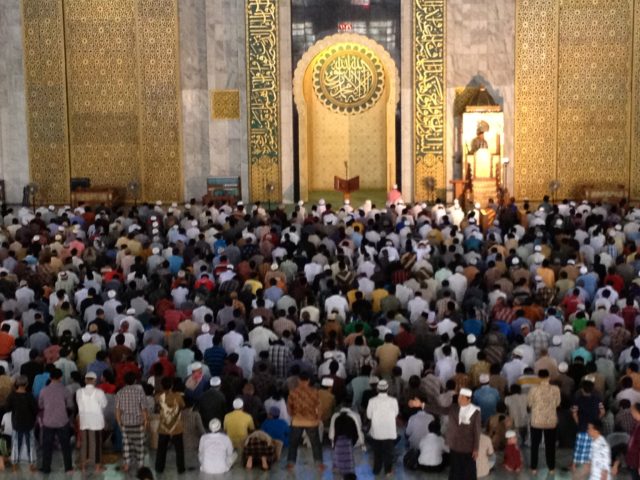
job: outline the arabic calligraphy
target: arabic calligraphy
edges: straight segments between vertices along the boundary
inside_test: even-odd
[[[259,200],[279,201],[281,193],[280,156],[280,98],[279,81],[278,2],[274,0],[248,0],[246,9],[247,81],[248,135],[249,141],[249,165],[250,193],[252,201]]]
[[[415,185],[414,194],[416,199],[426,198],[428,193],[424,179],[431,176],[436,179],[436,190],[446,188],[445,177],[446,173],[444,160],[445,156],[445,65],[446,61],[445,48],[445,0],[414,0],[414,123],[415,127],[414,134]]]
[[[316,96],[327,107],[336,112],[348,114],[360,113],[367,110],[376,104],[384,91],[385,81],[384,70],[382,64],[374,52],[368,48],[354,43],[336,43],[316,56],[313,65],[313,85]]]

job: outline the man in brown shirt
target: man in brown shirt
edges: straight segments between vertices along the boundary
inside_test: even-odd
[[[291,427],[289,445],[287,469],[293,469],[295,465],[297,457],[297,451],[302,439],[303,432],[306,432],[311,443],[314,460],[320,469],[324,469],[322,462],[322,448],[318,428],[320,421],[320,402],[318,390],[310,386],[310,376],[306,373],[299,374],[299,382],[297,387],[290,392],[287,404],[289,414],[291,418]]]
[[[157,473],[163,473],[165,465],[167,449],[169,442],[173,443],[176,453],[176,464],[178,473],[184,473],[185,469],[184,457],[183,434],[183,427],[181,413],[185,406],[184,400],[182,394],[174,391],[173,379],[165,376],[162,380],[162,387],[164,392],[157,397],[157,403],[160,414],[158,445],[156,456],[155,469]]]
[[[555,466],[556,432],[558,420],[557,409],[560,405],[561,397],[560,389],[556,386],[549,383],[550,373],[547,369],[540,369],[538,373],[540,381],[538,385],[532,387],[528,395],[528,405],[531,411],[531,466],[532,474],[535,474],[537,470],[539,444],[544,434],[546,462],[550,473],[554,472]]]

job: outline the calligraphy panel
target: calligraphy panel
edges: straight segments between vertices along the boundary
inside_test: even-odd
[[[630,138],[630,111],[632,103],[631,81],[632,77],[633,0],[562,0],[560,4],[559,30],[558,103],[558,133],[557,174],[562,186],[558,194],[561,198],[578,196],[582,186],[596,183],[603,186],[627,186],[629,178]]]
[[[36,202],[62,204],[68,202],[70,197],[69,151],[67,126],[63,7],[62,0],[23,0],[22,4],[24,43],[25,84],[27,109],[29,164],[31,180],[40,186]]]
[[[548,183],[556,177],[557,105],[557,61],[558,49],[557,39],[558,31],[557,0],[518,0],[517,9],[516,50],[516,92],[515,171],[514,184],[516,197],[521,198],[539,199],[548,193]]]
[[[425,199],[428,195],[426,178],[431,177],[435,179],[436,189],[441,193],[446,187],[445,148],[445,108],[446,95],[444,86],[445,82],[445,44],[446,0],[414,0],[414,46],[413,50],[414,68],[414,157],[415,161],[414,182],[414,196],[416,200]]]
[[[280,102],[279,79],[278,0],[247,0],[246,7],[247,87],[249,170],[249,190],[252,201],[260,200],[280,201],[282,193],[280,161]]]
[[[634,55],[633,64],[634,68],[633,77],[633,91],[632,122],[631,137],[632,145],[630,167],[630,196],[635,199],[640,199],[640,0],[635,0],[634,29]]]

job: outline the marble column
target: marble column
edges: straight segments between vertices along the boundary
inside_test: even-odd
[[[401,64],[400,81],[401,95],[400,99],[401,109],[401,149],[402,153],[401,164],[401,189],[405,199],[413,200],[414,177],[413,110],[413,1],[406,1],[401,3]]]
[[[280,114],[281,155],[282,197],[284,203],[292,203],[294,199],[294,166],[293,143],[293,86],[292,57],[291,16],[291,0],[279,0],[279,43],[280,53],[279,58],[281,103]]]
[[[0,15],[0,96],[0,178],[5,179],[7,203],[19,203],[22,199],[22,187],[29,182],[29,164],[27,142],[27,129],[23,56],[23,40],[21,6],[21,0],[2,0]]]
[[[515,98],[515,34],[516,2],[512,0],[447,0],[447,140],[446,149],[448,162],[447,180],[461,176],[461,165],[454,160],[454,113],[455,89],[459,87],[484,85],[496,101],[503,107],[505,123],[504,140],[505,151],[503,156],[513,160],[514,156]],[[509,192],[513,192],[513,161],[511,161],[507,176]]]
[[[209,91],[216,89],[237,89],[240,93],[240,120],[209,120],[209,174],[215,176],[240,176],[242,184],[242,198],[248,200],[248,159],[246,95],[245,2],[241,0],[205,0],[207,63],[207,83]]]
[[[206,0],[180,0],[179,5],[181,80],[182,101],[183,163],[184,190],[186,199],[194,197],[198,200],[206,191],[206,177],[210,172],[209,135],[209,117],[208,68],[206,17]]]

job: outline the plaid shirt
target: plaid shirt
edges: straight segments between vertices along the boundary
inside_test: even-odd
[[[120,410],[121,421],[124,426],[135,426],[142,425],[144,420],[143,411],[146,407],[146,397],[144,391],[140,385],[128,385],[121,389],[116,395],[116,409]]]
[[[286,378],[287,374],[287,365],[291,362],[292,358],[291,352],[287,347],[283,345],[276,344],[270,346],[269,351],[269,358],[274,369],[276,377],[281,378]]]
[[[550,336],[545,330],[537,329],[532,332],[528,334],[525,340],[525,343],[533,348],[537,359],[540,355],[540,351],[544,349],[548,349],[550,342]]]

